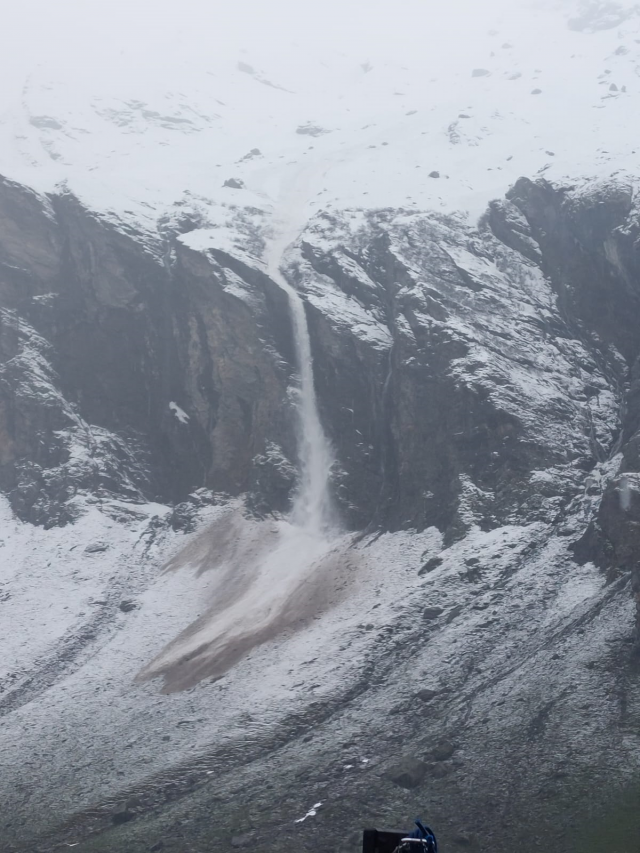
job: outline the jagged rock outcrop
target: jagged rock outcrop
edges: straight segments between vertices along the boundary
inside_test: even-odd
[[[301,259],[293,271],[307,295],[316,355],[316,373],[321,402],[343,471],[340,488],[344,503],[375,523],[392,528],[438,526],[450,542],[474,525],[487,529],[518,519],[560,520],[567,503],[578,494],[587,471],[607,457],[616,437],[622,394],[617,384],[625,369],[613,358],[606,359],[587,334],[578,333],[569,315],[558,311],[556,291],[539,263],[542,251],[531,235],[523,245],[523,226],[518,222],[512,249],[486,229],[473,233],[455,219],[384,211],[359,216],[353,229],[349,217],[319,216],[303,236]]]
[[[609,452],[620,452],[612,461],[613,479],[607,484],[595,518],[574,549],[581,562],[592,560],[615,575],[616,569],[632,573],[634,592],[637,600],[640,575],[640,539],[636,504],[640,418],[638,367],[640,352],[640,216],[635,200],[634,186],[628,181],[611,180],[578,188],[557,188],[544,181],[533,182],[523,179],[507,195],[527,225],[512,227],[512,245],[523,239],[534,240],[541,249],[541,264],[559,296],[559,311],[581,339],[585,340],[622,404],[620,430]],[[503,217],[497,226],[500,236],[506,236]],[[640,629],[640,602],[637,622]]]
[[[2,355],[0,396],[0,489],[8,493],[19,517],[43,524],[63,523],[74,516],[73,499],[78,492],[94,497],[104,493],[130,500],[178,501],[202,486],[236,494],[249,489],[254,461],[276,438],[286,454],[293,455],[292,420],[287,395],[291,346],[285,295],[263,275],[249,270],[250,284],[242,278],[244,267],[230,258],[194,253],[168,234],[156,257],[140,240],[140,234],[127,234],[89,213],[70,195],[46,199],[5,180],[0,185],[0,351]]]
[[[618,437],[620,408],[625,406],[624,439],[631,443],[640,415],[636,392],[625,391],[626,372],[638,354],[635,330],[639,317],[632,187],[617,182],[580,191],[522,180],[505,201],[492,204],[479,232],[468,229],[460,219],[393,211],[318,215],[305,231],[288,273],[306,295],[314,351],[316,384],[325,425],[336,448],[335,488],[345,518],[352,527],[439,527],[451,541],[475,524],[484,529],[518,518],[560,520],[564,507],[581,492],[586,474],[609,456]],[[22,516],[51,523],[66,519],[74,492],[104,489],[134,499],[180,500],[199,486],[235,494],[250,492],[249,504],[258,512],[286,511],[295,482],[294,416],[286,394],[294,366],[286,295],[255,266],[221,251],[194,252],[182,245],[169,221],[161,223],[162,251],[156,258],[140,235],[127,234],[88,213],[71,195],[44,199],[5,181],[2,186],[3,416],[2,484]],[[93,484],[69,475],[70,437],[92,433],[83,453],[91,462]],[[109,457],[120,472],[137,461],[121,484],[101,473]],[[48,473],[67,465],[66,475]],[[39,380],[47,393],[33,390]]]
[[[386,211],[342,217],[320,215],[304,234],[300,259],[291,271],[307,294],[317,362],[317,381],[328,427],[338,448],[342,473],[338,487],[345,507],[360,524],[367,521],[391,527],[437,525],[451,542],[475,524],[485,529],[518,519],[553,521],[560,526],[569,506],[582,501],[585,517],[598,513],[575,550],[579,559],[632,573],[636,598],[640,587],[640,542],[634,509],[635,479],[640,467],[640,382],[638,375],[640,352],[640,218],[631,181],[614,180],[571,187],[521,179],[501,202],[492,203],[476,234],[450,219]]]

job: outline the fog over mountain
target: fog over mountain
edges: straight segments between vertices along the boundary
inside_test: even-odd
[[[260,2],[32,0],[5,12],[0,85],[0,849],[10,851],[226,851],[356,853],[365,826],[408,829],[418,813],[436,829],[443,850],[633,852],[640,832],[640,404],[640,5],[614,0],[515,0]]]

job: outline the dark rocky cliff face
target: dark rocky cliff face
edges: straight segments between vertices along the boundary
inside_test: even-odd
[[[315,696],[271,730],[247,713],[248,743],[213,748],[202,765],[172,758],[171,777],[140,784],[122,806],[106,801],[61,829],[60,839],[74,842],[79,827],[103,835],[80,850],[147,850],[156,839],[169,851],[186,849],[184,823],[192,849],[230,849],[260,841],[262,850],[354,851],[353,813],[390,823],[415,811],[416,797],[448,828],[447,843],[475,849],[536,850],[541,839],[563,838],[558,849],[582,850],[574,821],[637,773],[638,694],[631,649],[631,594],[640,603],[640,235],[633,192],[623,181],[573,188],[522,179],[472,230],[460,219],[402,211],[355,211],[315,216],[288,257],[287,276],[305,296],[321,416],[336,451],[333,487],[346,527],[367,532],[440,530],[443,550],[410,566],[429,601],[399,601],[397,620],[378,629],[363,620],[339,650],[371,635],[359,677],[332,696]],[[49,527],[71,523],[93,503],[116,521],[148,500],[177,504],[169,523],[188,530],[191,508],[218,500],[218,493],[243,497],[248,512],[261,517],[287,511],[296,481],[295,417],[289,396],[296,364],[286,296],[256,263],[221,251],[193,252],[180,240],[180,228],[163,224],[157,235],[125,233],[66,195],[43,199],[9,182],[0,183],[0,485],[20,519]],[[293,826],[288,804],[301,811],[331,792],[330,824]],[[594,580],[578,567],[595,561],[608,585],[590,599],[585,589]],[[372,755],[373,776],[348,776],[345,769]],[[496,533],[479,554],[472,545],[481,531]],[[15,824],[6,830],[16,849],[26,849]],[[194,716],[178,722],[199,732]]]
[[[509,199],[525,217],[529,227],[529,234],[540,247],[542,267],[558,293],[560,312],[581,338],[588,340],[591,351],[608,376],[611,387],[617,388],[622,404],[620,430],[613,449],[620,453],[613,468],[616,474],[607,485],[597,513],[575,550],[580,561],[594,560],[614,578],[620,570],[632,573],[632,585],[638,605],[638,625],[640,629],[640,601],[638,597],[640,574],[640,528],[638,522],[638,448],[640,444],[640,410],[638,406],[638,369],[640,350],[640,218],[634,205],[632,187],[623,183],[605,183],[586,192],[573,193],[568,189],[558,190],[544,183],[521,180],[509,194]],[[491,214],[498,217],[495,231],[509,241],[504,219],[496,206]]]
[[[346,523],[359,530],[371,525],[386,529],[439,527],[451,542],[476,523],[485,530],[514,519],[560,520],[565,507],[583,490],[586,474],[609,457],[617,441],[624,443],[626,470],[632,470],[639,415],[636,385],[626,386],[638,355],[637,228],[630,189],[616,184],[581,193],[522,180],[505,202],[493,204],[479,232],[471,232],[456,220],[392,211],[368,213],[354,227],[349,216],[320,215],[308,227],[288,274],[307,295],[321,413],[336,449],[335,487]],[[2,388],[0,485],[22,518],[50,525],[73,518],[75,494],[119,494],[135,500],[182,501],[199,488],[232,494],[250,493],[249,505],[260,512],[286,511],[295,479],[294,415],[286,393],[295,369],[286,295],[258,269],[221,252],[193,253],[166,227],[161,261],[134,234],[125,234],[88,213],[70,195],[43,200],[7,181],[1,187]]]
[[[318,387],[345,474],[341,484],[350,505],[368,509],[368,519],[386,528],[438,526],[451,542],[476,523],[485,530],[518,519],[560,520],[565,506],[580,490],[586,472],[608,456],[616,436],[618,407],[622,401],[617,378],[625,371],[615,358],[603,355],[588,334],[577,335],[569,315],[557,309],[555,289],[536,262],[509,248],[487,229],[471,234],[453,220],[384,212],[369,215],[367,225],[355,234],[341,232],[341,223],[321,218],[305,236],[299,279],[309,295],[311,324],[316,339]],[[349,319],[359,311],[371,325],[360,335]]]
[[[135,239],[91,215],[70,195],[44,200],[17,186],[4,181],[0,187],[0,270],[2,381],[0,388],[0,488],[9,494],[15,511],[25,520],[48,525],[69,522],[77,509],[74,499],[78,494],[180,502],[196,489],[205,488],[236,494],[258,483],[254,462],[271,444],[292,455],[292,419],[286,395],[291,347],[285,295],[263,275],[251,271],[245,283],[242,266],[221,255],[206,258],[173,241],[163,264]],[[277,508],[287,508],[286,492]]]
[[[613,181],[579,190],[521,179],[503,202],[493,202],[477,233],[466,233],[455,220],[384,211],[367,215],[367,225],[354,231],[331,216],[320,217],[305,235],[295,275],[310,299],[309,317],[315,340],[317,380],[326,420],[344,470],[339,486],[345,504],[359,523],[374,523],[388,528],[437,526],[445,532],[445,541],[454,541],[475,523],[486,529],[510,522],[542,520],[561,526],[569,508],[581,502],[587,518],[597,504],[603,478],[601,466],[610,460],[615,476],[607,485],[595,519],[575,548],[580,560],[595,560],[604,568],[632,572],[635,595],[640,585],[640,538],[637,511],[640,434],[639,384],[640,322],[640,221],[631,186]],[[353,307],[364,308],[375,329],[359,333],[352,321]]]
[[[334,484],[345,522],[356,529],[440,528],[451,542],[475,524],[486,529],[518,519],[561,521],[567,506],[581,494],[593,468],[621,450],[620,476],[640,472],[640,350],[639,225],[630,185],[613,182],[578,191],[522,179],[502,202],[493,202],[478,231],[472,233],[456,219],[393,211],[338,215],[320,214],[306,230],[288,273],[306,295],[322,415],[337,452]],[[0,486],[21,518],[43,525],[67,523],[78,511],[77,495],[180,502],[199,489],[248,495],[248,506],[259,513],[287,511],[295,483],[294,416],[287,392],[295,368],[286,296],[261,270],[222,252],[196,253],[180,243],[178,231],[164,224],[155,257],[138,233],[125,233],[89,213],[69,194],[45,199],[5,180],[0,187],[0,344],[2,355],[0,395]],[[578,549],[580,557],[635,572],[637,528],[620,500],[618,479],[610,484],[599,514]],[[635,478],[623,477],[624,488],[635,495]]]

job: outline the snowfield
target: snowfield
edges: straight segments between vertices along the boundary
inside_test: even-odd
[[[149,660],[218,600],[235,594],[218,583],[225,566],[211,560],[206,547],[220,550],[219,522],[226,516],[235,517],[236,558],[269,547],[272,524],[246,521],[230,506],[211,509],[200,529],[186,538],[170,533],[149,539],[145,522],[107,526],[99,513],[89,513],[72,527],[53,532],[14,523],[4,508],[2,588],[9,593],[3,601],[3,623],[13,625],[13,636],[3,640],[4,690],[9,700],[22,681],[24,689],[4,712],[0,764],[12,772],[0,774],[0,791],[6,812],[27,807],[36,827],[45,828],[63,800],[77,813],[99,802],[115,807],[125,773],[129,792],[156,773],[171,778],[171,766],[189,764],[197,776],[217,775],[215,754],[224,749],[236,754],[267,741],[278,722],[335,698],[359,684],[361,691],[388,654],[394,656],[394,673],[387,687],[354,704],[342,722],[342,738],[366,728],[370,717],[378,728],[391,708],[412,701],[417,687],[457,693],[461,683],[473,693],[486,672],[503,673],[473,713],[480,717],[486,704],[518,690],[527,695],[529,680],[518,683],[518,668],[531,665],[531,657],[561,651],[575,669],[575,651],[567,653],[573,638],[561,639],[564,626],[585,617],[593,608],[617,609],[601,573],[588,565],[576,576],[558,570],[568,563],[564,541],[550,538],[544,525],[477,531],[441,554],[441,564],[422,569],[441,549],[441,534],[433,530],[334,540],[324,561],[331,564],[335,581],[318,611],[279,627],[282,631],[251,650],[221,679],[167,695],[145,678],[161,672],[169,651],[139,677]],[[585,653],[590,660],[596,648],[625,632],[633,604],[625,598],[625,611],[612,620],[600,615],[597,631]],[[376,766],[375,738],[353,772],[368,773]],[[64,655],[64,645],[83,632],[89,641],[77,657]],[[246,574],[254,564],[245,562],[242,589],[261,589]],[[419,640],[424,652],[403,662],[403,654]],[[585,674],[576,702],[596,686]],[[459,694],[452,716],[466,713],[464,695]],[[93,613],[106,609],[109,617],[95,627]],[[495,737],[503,724],[498,715],[489,727]],[[521,712],[526,715],[536,697],[529,697]],[[467,673],[469,660],[478,660],[475,672]],[[24,579],[11,577],[17,564]],[[561,681],[562,661],[553,664]],[[301,819],[292,804],[291,822]],[[163,560],[173,555],[165,571],[160,571]]]
[[[240,4],[236,12],[212,9],[204,21],[185,12],[177,23],[161,3],[154,29],[128,14],[116,5],[100,43],[48,39],[38,56],[6,54],[7,72],[0,88],[0,173],[45,192],[65,185],[89,206],[157,239],[157,220],[163,214],[195,212],[219,234],[224,248],[226,227],[242,209],[268,217],[275,212],[283,188],[296,183],[308,215],[318,209],[408,207],[446,211],[464,210],[476,218],[521,175],[571,179],[636,171],[640,163],[640,17],[634,2],[492,0],[477,5],[454,1],[431,15],[428,3],[403,0],[390,24],[381,3],[368,4],[366,16],[357,2],[340,4],[331,0],[309,34],[304,12],[293,7],[275,23],[256,3]],[[54,17],[50,27],[62,30],[63,19]],[[213,49],[208,33],[220,34]],[[250,9],[252,26],[243,25]]]

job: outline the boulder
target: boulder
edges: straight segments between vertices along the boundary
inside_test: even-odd
[[[416,788],[421,784],[425,777],[427,772],[427,766],[424,762],[412,757],[408,757],[403,759],[388,770],[387,776],[392,782],[400,787],[410,790]]]
[[[444,608],[437,606],[434,606],[425,608],[422,614],[422,618],[427,621],[434,620],[444,612]]]
[[[85,547],[84,552],[88,554],[99,553],[107,551],[109,549],[109,545],[107,543],[99,542],[88,545]]]
[[[432,749],[431,756],[435,761],[445,761],[452,757],[456,750],[455,744],[447,740],[443,740]]]
[[[119,812],[112,814],[112,823],[115,825],[121,825],[127,823],[135,818],[135,813],[129,810],[124,810]]]
[[[438,690],[427,688],[423,688],[416,693],[416,697],[422,701],[427,702],[433,699],[439,694]]]

